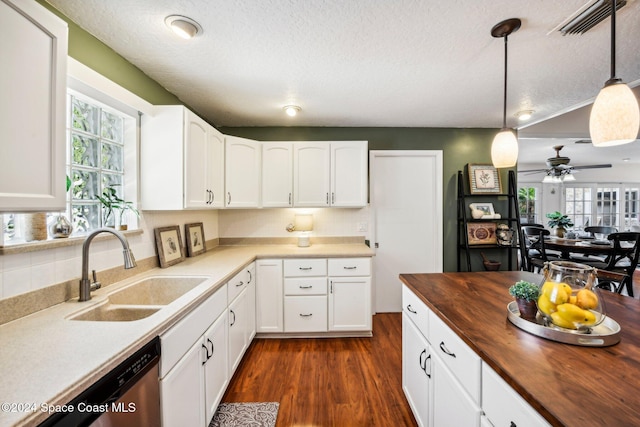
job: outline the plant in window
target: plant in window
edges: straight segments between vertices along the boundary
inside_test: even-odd
[[[139,212],[135,207],[132,202],[124,200],[117,195],[117,192],[114,186],[106,186],[103,191],[102,196],[96,196],[103,206],[103,225],[108,226],[115,226],[115,215],[117,212],[119,224],[118,228],[122,230],[126,230],[127,226],[124,222],[124,216],[128,210],[130,211],[139,217]]]

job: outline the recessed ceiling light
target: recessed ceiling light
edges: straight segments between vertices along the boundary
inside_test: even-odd
[[[288,105],[283,108],[285,112],[288,116],[292,117],[296,116],[301,109],[299,106],[293,105]]]
[[[165,18],[165,24],[176,34],[181,37],[185,39],[190,39],[203,32],[202,27],[195,21],[187,17],[178,15],[171,15]]]
[[[519,119],[517,120],[524,121],[529,120],[534,112],[533,110],[523,110],[518,112],[514,115]]]

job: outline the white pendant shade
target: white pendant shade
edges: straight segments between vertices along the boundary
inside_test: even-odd
[[[516,165],[518,157],[518,142],[514,132],[510,129],[503,129],[494,138],[491,149],[491,155],[493,166],[497,168],[506,168],[513,167]]]
[[[637,138],[640,125],[640,113],[637,99],[629,87],[623,83],[606,85],[598,95],[591,110],[590,121],[590,136],[594,146],[603,147],[625,144],[632,142]]]

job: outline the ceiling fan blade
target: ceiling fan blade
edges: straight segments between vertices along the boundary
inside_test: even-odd
[[[518,170],[518,173],[532,173],[547,172],[547,169],[536,169],[532,170]]]
[[[587,169],[606,168],[610,168],[613,166],[610,164],[600,164],[596,165],[589,165],[577,166],[573,166],[572,169],[576,170],[583,169]]]

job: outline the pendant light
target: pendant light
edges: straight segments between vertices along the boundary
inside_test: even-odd
[[[504,37],[504,86],[503,109],[503,123],[501,131],[495,137],[492,144],[491,151],[492,162],[495,168],[503,168],[512,167],[516,165],[518,157],[518,142],[514,130],[506,126],[507,81],[507,51],[508,35],[518,30],[521,25],[521,20],[517,18],[511,18],[496,24],[491,31],[492,36],[497,38]]]
[[[591,111],[589,127],[591,140],[594,146],[601,147],[620,145],[632,142],[637,138],[640,125],[640,114],[638,102],[630,88],[619,78],[615,77],[615,51],[616,13],[615,0],[610,0],[611,6],[611,62],[610,66],[611,76],[596,98]]]

